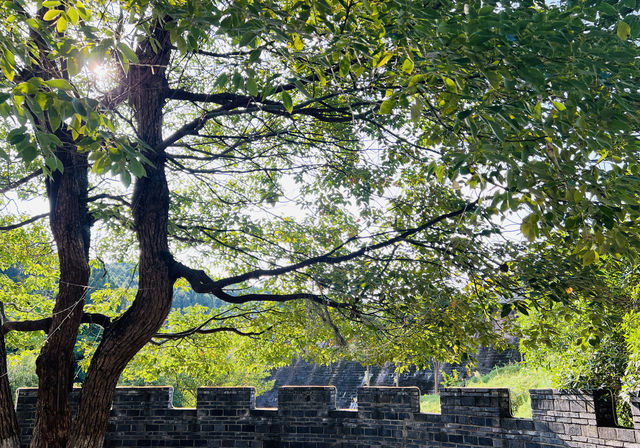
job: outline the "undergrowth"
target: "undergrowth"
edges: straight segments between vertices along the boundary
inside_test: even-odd
[[[494,368],[491,372],[485,375],[476,374],[470,378],[458,382],[454,387],[473,387],[488,388],[493,387],[510,388],[510,393],[513,413],[513,417],[530,418],[532,414],[530,400],[529,389],[549,388],[553,386],[549,377],[544,371],[536,369],[520,364],[511,364],[506,366]],[[421,412],[434,413],[440,413],[440,399],[439,395],[430,394],[421,396]]]

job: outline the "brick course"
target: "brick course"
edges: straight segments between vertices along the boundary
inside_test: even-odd
[[[599,407],[602,400],[591,393],[582,391],[531,390],[533,419],[512,418],[508,389],[446,388],[441,393],[442,414],[424,414],[419,412],[419,389],[415,387],[365,387],[358,390],[358,410],[336,409],[336,389],[331,386],[284,386],[278,391],[278,408],[256,408],[254,388],[199,388],[196,409],[172,408],[172,387],[125,387],[116,389],[105,447],[183,447],[278,448],[366,448],[370,447],[435,448],[557,448],[561,447],[582,448],[640,448],[640,399],[636,398],[632,406],[636,429],[606,426],[607,417],[600,417]],[[27,446],[33,424],[37,389],[19,389],[16,406],[22,433],[23,446]],[[70,398],[74,410],[78,394],[75,390]]]

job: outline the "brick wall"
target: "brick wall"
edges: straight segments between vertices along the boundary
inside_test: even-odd
[[[367,447],[440,448],[472,448],[489,447],[512,448],[602,448],[607,447],[640,448],[640,399],[636,398],[633,405],[635,429],[604,426],[610,422],[600,408],[606,405],[600,397],[581,391],[531,390],[533,419],[512,418],[508,389],[447,388],[441,392],[442,414],[423,414],[419,412],[419,388],[367,387],[358,389],[358,410],[336,409],[336,389],[331,386],[286,386],[278,390],[278,408],[256,408],[254,388],[200,388],[196,409],[173,408],[171,404],[172,391],[171,387],[136,387],[118,388],[115,395],[106,443],[107,447],[157,446],[283,448],[363,448]],[[33,389],[18,389],[17,411],[22,431],[22,443],[26,446],[33,423],[37,391]],[[77,400],[77,391],[71,397],[73,403]]]

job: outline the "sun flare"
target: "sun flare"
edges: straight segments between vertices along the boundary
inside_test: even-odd
[[[110,64],[94,62],[89,64],[89,70],[92,76],[98,83],[102,83],[107,82],[114,77],[114,72],[113,68]]]

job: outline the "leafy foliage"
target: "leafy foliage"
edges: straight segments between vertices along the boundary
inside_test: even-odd
[[[169,310],[174,283],[182,278],[198,291],[235,305],[237,332],[247,330],[273,347],[271,354],[301,351],[319,360],[347,356],[369,362],[426,363],[429,359],[465,360],[479,342],[500,344],[497,315],[534,309],[558,311],[569,316],[574,308],[614,310],[612,303],[591,292],[608,290],[602,269],[618,260],[624,270],[637,261],[640,244],[640,158],[637,79],[640,24],[636,0],[537,3],[433,0],[263,0],[148,2],[31,2],[7,2],[0,43],[0,105],[3,169],[2,188],[24,198],[46,193],[52,206],[49,218],[57,244],[61,277],[78,275],[78,281],[60,281],[55,305],[63,309],[85,302],[88,257],[130,262],[139,248],[140,283],[134,292],[92,294],[84,309],[119,317],[106,323],[93,359],[112,363],[117,374],[160,327]],[[68,370],[81,316],[78,311],[40,355]],[[196,315],[206,320],[189,335],[219,333],[225,321],[211,320],[195,308],[172,316],[179,328]],[[97,367],[88,370],[88,401],[113,380]],[[515,218],[530,247],[523,250],[507,238],[509,220]],[[547,242],[559,242],[560,261],[546,266]],[[81,405],[80,419],[106,418],[87,402]],[[70,417],[45,412],[44,397],[39,422]],[[57,380],[42,362],[42,375]],[[54,343],[64,347],[65,358],[53,349]],[[2,227],[10,230],[36,218]]]
[[[359,263],[309,268],[236,288],[254,288],[275,293],[321,287],[324,295],[333,299],[351,297],[378,318],[360,322],[354,334],[371,324],[381,331],[381,319],[404,319],[408,324],[386,326],[403,329],[390,340],[425,341],[395,358],[408,359],[436,341],[446,348],[424,356],[449,356],[470,344],[455,321],[472,321],[488,337],[496,295],[510,295],[510,289],[491,281],[507,253],[489,239],[500,231],[495,218],[511,212],[526,213],[520,230],[530,241],[559,229],[573,241],[571,249],[588,265],[609,252],[633,257],[636,246],[638,146],[634,113],[637,19],[625,4],[484,5],[479,3],[379,1],[373,2],[235,2],[223,7],[196,1],[166,5],[133,2],[122,6],[130,15],[135,33],[119,35],[119,21],[102,4],[66,6],[47,2],[41,20],[32,18],[15,4],[3,62],[7,92],[1,110],[20,125],[7,133],[7,139],[27,167],[41,167],[45,173],[63,169],[53,152],[59,144],[55,131],[67,121],[79,148],[90,156],[93,174],[121,176],[122,188],[109,183],[106,195],[126,197],[131,179],[144,176],[150,164],[141,141],[134,139],[116,95],[119,84],[140,68],[135,39],[142,39],[150,27],[141,17],[157,17],[177,51],[168,69],[168,101],[187,99],[226,106],[240,100],[251,103],[239,116],[214,109],[205,111],[203,124],[191,133],[181,127],[200,112],[200,105],[168,106],[165,111],[174,249],[196,252],[204,266],[223,273],[296,263],[335,249],[338,257],[461,208],[473,198],[481,198],[473,213],[458,221],[442,222],[411,240]],[[38,61],[23,40],[25,29],[56,45],[51,57],[66,59],[68,78],[14,77],[21,62],[37,73]],[[97,247],[129,245],[131,220],[122,203],[107,200],[97,201],[91,213],[112,234]],[[429,316],[433,336],[423,339],[401,334],[416,315]],[[98,82],[92,71],[105,66],[114,76]],[[46,113],[50,128],[47,133],[32,124]],[[475,291],[471,302],[458,292],[467,283]],[[377,298],[376,305],[357,298],[365,294]],[[99,14],[105,25],[97,28],[91,20]],[[419,284],[420,296],[404,299]],[[55,23],[56,35],[42,25]],[[442,308],[453,317],[440,318]]]
[[[637,394],[637,391],[640,390],[640,332],[639,317],[637,312],[633,313],[628,313],[625,317],[625,340],[629,354],[629,360],[623,381],[623,393],[627,396],[631,394]]]
[[[266,380],[271,366],[263,354],[263,341],[234,333],[229,331],[199,337],[166,342],[162,345],[149,345],[136,355],[123,373],[120,381],[124,384],[171,384],[174,388],[174,405],[195,407],[198,386],[255,386],[258,394],[272,388],[274,382]],[[201,306],[193,306],[171,313],[162,331],[174,333],[199,325],[214,313],[220,314],[219,310],[212,311]]]
[[[527,316],[520,316],[521,350],[529,364],[547,369],[555,387],[583,389],[608,389],[617,395],[619,404],[618,416],[621,423],[629,423],[628,394],[638,386],[634,381],[637,376],[633,341],[637,330],[632,321],[638,310],[638,270],[612,258],[606,258],[599,263],[581,266],[579,256],[566,254],[560,269],[545,277],[535,277],[530,280],[552,286],[554,299],[537,297]],[[563,253],[559,245],[541,254],[543,259],[549,256],[562,257]],[[534,262],[532,272],[541,267]]]

